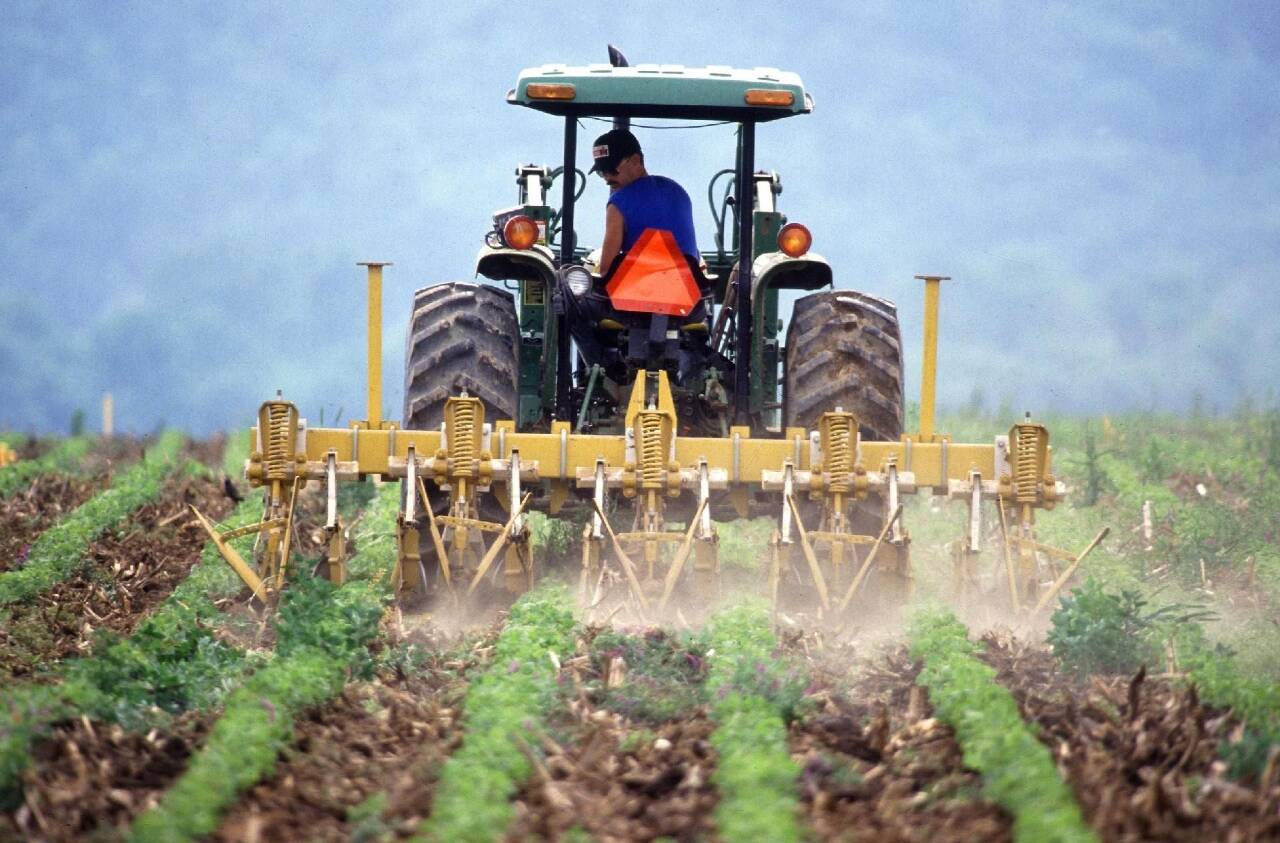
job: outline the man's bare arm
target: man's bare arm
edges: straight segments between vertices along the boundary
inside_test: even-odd
[[[608,273],[621,248],[624,235],[625,225],[624,219],[618,208],[611,204],[606,206],[606,215],[605,230],[601,250],[599,271],[602,276]]]

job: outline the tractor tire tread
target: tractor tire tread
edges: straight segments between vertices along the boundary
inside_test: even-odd
[[[821,414],[838,406],[858,417],[863,438],[895,441],[902,433],[903,373],[900,333],[895,306],[889,301],[855,291],[835,290],[811,294],[797,299],[788,332],[785,355],[784,425],[815,429]]]
[[[442,421],[446,400],[465,391],[483,401],[486,421],[516,418],[518,397],[518,324],[513,296],[507,291],[478,282],[458,281],[426,287],[415,291],[412,315],[406,337],[403,424],[406,429],[437,429]]]

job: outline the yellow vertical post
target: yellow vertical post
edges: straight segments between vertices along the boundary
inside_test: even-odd
[[[938,324],[938,309],[940,282],[951,278],[944,276],[917,275],[915,278],[926,282],[925,297],[923,357],[922,364],[919,439],[923,442],[933,441],[934,433],[935,398]]]
[[[393,265],[389,262],[376,262],[370,261],[357,264],[367,267],[368,299],[368,374],[367,422],[369,429],[380,429],[381,425],[382,359],[382,267]]]
[[[109,439],[113,437],[114,417],[113,393],[107,392],[103,394],[102,403],[102,434],[103,438]]]

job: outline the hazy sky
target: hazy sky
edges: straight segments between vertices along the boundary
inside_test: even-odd
[[[95,419],[101,391],[115,393],[118,427],[145,432],[164,422],[200,432],[250,423],[258,403],[280,388],[310,417],[363,414],[364,282],[357,260],[390,260],[385,293],[385,396],[388,415],[399,416],[404,328],[413,288],[470,276],[491,212],[515,203],[514,165],[558,160],[561,122],[503,101],[520,68],[548,62],[600,62],[610,41],[637,62],[774,66],[799,72],[817,102],[814,114],[761,127],[757,163],[783,174],[783,212],[809,226],[841,285],[897,300],[908,346],[908,397],[918,390],[921,289],[911,276],[928,271],[955,276],[943,290],[939,400],[954,407],[977,393],[989,404],[1043,412],[1186,407],[1196,397],[1227,408],[1246,394],[1263,400],[1280,380],[1280,9],[1276,3],[830,3],[461,4],[29,3],[6,0],[0,10],[0,426],[61,431],[77,407]],[[685,183],[704,222],[706,179],[732,162],[732,133],[725,129],[640,133],[651,169]],[[579,205],[584,241],[598,241],[605,189],[597,180]],[[603,129],[588,122],[581,145]]]

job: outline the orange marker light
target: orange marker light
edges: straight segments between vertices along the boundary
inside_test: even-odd
[[[575,87],[571,84],[529,83],[526,89],[527,96],[533,99],[556,100],[573,100],[576,95]]]
[[[537,240],[539,232],[538,227],[534,220],[527,216],[518,215],[507,221],[503,229],[503,239],[509,247],[522,250],[530,248]]]
[[[785,254],[793,258],[802,256],[810,249],[812,242],[812,235],[804,225],[792,222],[785,225],[779,232],[777,239],[779,249]]]
[[[793,106],[795,99],[794,92],[786,90],[756,89],[750,89],[745,92],[745,101],[747,105],[780,106]]]

